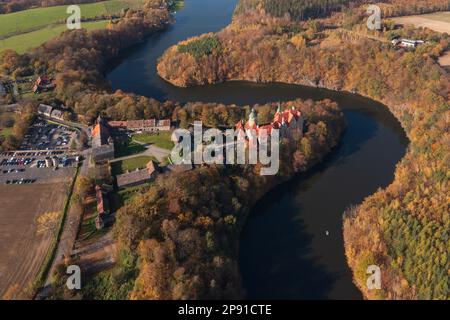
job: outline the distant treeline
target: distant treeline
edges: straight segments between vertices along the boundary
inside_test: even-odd
[[[291,18],[298,20],[302,20],[310,18],[314,18],[326,15],[332,12],[341,10],[344,5],[348,5],[351,1],[349,0],[241,0],[236,9],[236,14],[242,13],[248,10],[259,8],[264,10],[271,15],[280,17],[289,14]],[[353,1],[358,3],[365,2],[370,2],[361,0],[362,1]]]
[[[2,0],[0,3],[0,14],[9,13],[20,11],[36,7],[48,7],[60,5],[67,5],[78,4],[99,2],[105,0],[12,0],[8,1]]]
[[[433,12],[437,10],[450,10],[450,2],[445,0],[431,0],[427,1],[413,0],[409,1],[399,0],[240,0],[235,12],[236,16],[250,10],[261,9],[273,16],[282,17],[288,14],[291,19],[298,20],[303,20],[327,16],[334,12],[338,12],[345,11],[351,8],[355,8],[364,4],[378,4],[383,10],[383,16],[392,16]]]

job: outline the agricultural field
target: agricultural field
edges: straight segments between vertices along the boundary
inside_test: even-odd
[[[66,25],[58,25],[56,26],[48,26],[44,28],[39,30],[26,33],[11,37],[4,40],[0,40],[0,51],[7,49],[13,49],[19,53],[23,53],[32,48],[37,47],[43,43],[50,40],[58,35],[63,32],[67,30]],[[109,21],[103,20],[98,21],[82,23],[82,27],[88,30],[88,31],[93,30],[105,28],[108,22]]]
[[[399,24],[406,25],[413,25],[416,27],[425,27],[438,32],[446,33],[450,34],[450,12],[441,12],[437,13],[422,15],[407,16],[395,18],[394,21]]]
[[[65,205],[70,181],[57,183],[28,185],[0,185],[0,298],[27,297],[26,295],[39,272],[45,260],[54,239],[58,223]]]
[[[0,15],[0,51],[7,49],[12,49],[19,52],[23,52],[30,48],[35,47],[51,39],[66,30],[65,21],[70,16],[66,12],[68,5],[49,7],[31,9],[8,14]],[[108,18],[113,15],[119,14],[123,9],[130,8],[136,8],[142,5],[145,0],[110,0],[101,2],[86,4],[80,4],[81,14],[81,20],[90,20],[82,23],[81,27],[90,30],[104,28],[107,24]]]

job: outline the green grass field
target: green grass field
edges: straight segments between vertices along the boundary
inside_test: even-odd
[[[156,146],[164,149],[171,150],[174,146],[173,142],[171,140],[171,132],[159,132],[161,133],[153,134],[147,133],[137,134],[133,135],[132,139],[135,141],[142,143],[149,144],[153,144]]]
[[[32,48],[37,47],[42,44],[56,37],[63,32],[67,30],[66,25],[59,25],[55,26],[49,26],[39,30],[27,33],[22,34],[8,38],[4,40],[0,40],[0,52],[6,49],[13,49],[19,53],[23,53]],[[82,27],[88,30],[92,30],[105,28],[108,22],[109,21],[104,20],[100,20],[102,21],[86,22],[82,23]]]
[[[65,24],[66,19],[70,16],[66,12],[68,5],[40,8],[26,10],[13,13],[0,15],[0,37],[4,38],[22,33],[34,31],[53,24]],[[123,9],[140,4],[142,4],[143,0],[111,0],[107,1],[88,4],[80,4],[81,14],[81,19],[91,19],[97,17],[107,16],[118,13]]]
[[[157,162],[155,158],[150,156],[137,156],[135,157],[120,161],[112,162],[111,165],[112,174],[115,175],[124,173],[128,171],[133,171],[133,170],[145,168],[147,164],[150,160]]]
[[[11,135],[12,131],[12,128],[2,128],[4,129],[0,129],[0,136],[2,136],[6,138],[7,137],[10,135]]]
[[[57,36],[62,32],[67,30],[65,23],[69,16],[66,12],[68,5],[59,6],[31,9],[8,14],[0,14],[0,52],[6,49],[13,49],[22,54],[29,49],[36,47],[49,40]],[[128,8],[141,8],[145,0],[110,0],[101,2],[86,4],[80,4],[81,14],[82,20],[87,19],[98,21],[81,22],[81,27],[90,30],[105,28],[107,24],[107,20],[105,18],[118,13],[123,9]]]
[[[118,158],[126,156],[128,156],[136,154],[141,153],[146,150],[145,146],[129,140],[125,141],[117,142],[115,144],[115,157]]]

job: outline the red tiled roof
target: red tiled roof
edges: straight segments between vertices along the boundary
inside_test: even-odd
[[[254,122],[251,126],[248,121],[245,125],[245,129],[248,130],[257,130],[258,128],[257,124],[255,123]]]
[[[121,127],[130,129],[151,128],[159,126],[159,127],[166,126],[170,126],[170,119],[164,119],[160,120],[152,119],[148,119],[146,120],[140,120],[118,121],[109,121],[108,124],[112,127]]]
[[[237,129],[241,129],[245,128],[245,130],[255,130],[258,135],[260,129],[265,129],[269,135],[271,134],[273,129],[279,129],[284,122],[288,127],[294,119],[297,120],[301,117],[301,113],[298,109],[288,109],[281,112],[277,112],[274,116],[273,123],[263,125],[258,127],[254,122],[251,126],[247,120],[244,126],[242,121],[238,122],[235,127]]]
[[[94,137],[100,134],[100,124],[99,124],[95,125],[95,126],[92,131],[92,136]]]
[[[258,128],[258,135],[261,130],[265,130],[267,134],[267,135],[271,135],[272,131],[274,128],[272,124],[269,124],[261,126]]]
[[[161,119],[163,120],[159,120],[157,124],[157,126],[170,126],[170,119]]]
[[[105,194],[100,186],[96,186],[96,190],[97,208],[97,214],[106,213],[109,211],[109,204],[107,199],[106,198],[106,194]]]

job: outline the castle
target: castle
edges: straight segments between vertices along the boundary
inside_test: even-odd
[[[272,122],[267,124],[258,125],[256,113],[254,109],[251,110],[248,121],[244,124],[242,120],[235,125],[236,130],[241,130],[246,136],[249,141],[257,141],[261,130],[265,130],[270,137],[273,129],[278,129],[281,138],[288,138],[292,137],[294,133],[303,134],[303,118],[301,112],[294,107],[281,111],[281,106],[279,105]]]

